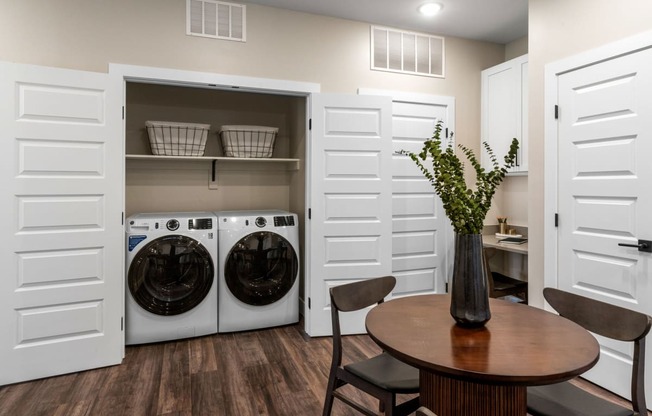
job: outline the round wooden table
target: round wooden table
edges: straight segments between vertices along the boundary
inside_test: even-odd
[[[449,313],[450,295],[426,295],[400,298],[382,303],[370,311],[366,318],[366,327],[371,338],[390,354],[420,369],[420,402],[440,416],[526,416],[527,395],[526,386],[556,383],[570,379],[592,368],[599,359],[599,347],[595,338],[580,326],[555,314],[529,306],[490,298],[491,319],[483,328],[469,329],[458,326]]]

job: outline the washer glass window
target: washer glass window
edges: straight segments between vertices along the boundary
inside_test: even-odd
[[[214,280],[214,268],[210,254],[200,242],[189,237],[176,235],[172,235],[155,239],[142,248],[137,254],[131,264],[128,275],[128,283],[129,289],[135,301],[146,310],[157,315],[177,315],[190,310],[202,302],[209,292]]]
[[[258,306],[267,305],[278,301],[290,291],[296,280],[298,271],[298,259],[295,251],[292,246],[284,237],[272,232],[256,232],[246,236],[237,242],[231,250],[224,265],[226,284],[233,295],[238,299],[246,304]]]

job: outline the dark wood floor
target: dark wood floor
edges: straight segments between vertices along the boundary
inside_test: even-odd
[[[209,336],[181,341],[129,347],[122,365],[7,386],[0,388],[0,416],[36,416],[41,415],[72,416],[90,415],[95,416],[146,415],[291,416],[298,415],[305,416],[320,415],[331,356],[331,338],[306,338],[298,326],[287,326],[268,330]],[[377,353],[380,349],[366,336],[348,336],[344,340],[345,361],[360,359]],[[333,410],[333,416],[359,415],[336,400]],[[349,389],[362,402],[373,408],[378,406],[373,399]],[[584,386],[616,401],[620,399],[584,382]]]

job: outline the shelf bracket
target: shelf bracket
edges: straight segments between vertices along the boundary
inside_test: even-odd
[[[217,183],[217,170],[216,165],[217,161],[218,160],[214,159],[211,162],[211,169],[209,173],[209,184],[208,188],[211,189],[216,189],[218,188]]]

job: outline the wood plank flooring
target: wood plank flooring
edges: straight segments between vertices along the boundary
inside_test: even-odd
[[[316,416],[321,414],[331,355],[331,338],[307,338],[298,324],[266,330],[209,336],[186,340],[129,347],[122,365],[0,387],[0,416],[7,416],[119,416],[146,415],[175,416],[198,415],[231,416]],[[380,349],[366,336],[349,336],[344,339],[345,361],[356,360],[376,354]],[[378,408],[374,399],[346,386],[347,391],[358,400],[372,408]],[[359,416],[355,412],[336,400],[332,416]],[[582,386],[617,402],[623,400],[583,381]]]

